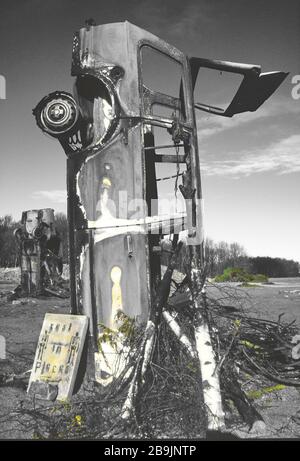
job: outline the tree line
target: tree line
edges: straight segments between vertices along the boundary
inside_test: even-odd
[[[258,273],[263,274],[269,277],[292,277],[299,276],[299,263],[293,260],[287,260],[282,258],[260,257],[252,257],[248,256],[243,246],[235,242],[229,243],[223,241],[219,242],[215,242],[211,239],[207,238],[205,242],[205,259],[208,269],[209,276],[213,277],[222,273],[228,267],[237,267],[242,268],[253,274]],[[15,267],[18,263],[17,247],[13,234],[13,230],[21,226],[21,222],[13,220],[12,216],[7,215],[0,218],[0,267]],[[66,215],[60,212],[55,214],[55,225],[63,245],[63,262],[68,263],[68,224]],[[187,263],[188,253],[188,248],[184,245],[179,257],[178,266],[178,270],[185,272]],[[171,243],[167,238],[162,241],[162,264],[167,264],[170,253]]]
[[[211,277],[222,274],[226,268],[239,268],[243,269],[251,274],[263,274],[269,277],[295,277],[299,276],[299,271],[300,267],[298,262],[281,258],[263,257],[252,257],[248,256],[244,247],[236,242],[230,243],[223,241],[219,242],[215,242],[211,239],[207,238],[205,242],[205,259],[208,275]],[[188,256],[188,247],[184,246],[179,257],[178,266],[178,270],[184,272],[186,271]],[[163,249],[168,250],[163,255],[163,264],[167,264],[169,252],[171,248],[171,242],[167,239],[163,241]]]

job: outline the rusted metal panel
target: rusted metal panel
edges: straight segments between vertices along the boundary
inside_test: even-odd
[[[147,205],[157,197],[155,162],[167,161],[174,162],[175,156],[156,154],[153,135],[149,137],[146,127],[159,126],[170,131],[174,121],[172,117],[152,115],[152,106],[157,103],[175,109],[181,121],[186,143],[181,142],[187,151],[196,150],[195,127],[191,87],[189,81],[188,62],[183,53],[151,34],[127,22],[80,29],[74,37],[72,67],[72,75],[76,76],[75,91],[75,101],[71,95],[56,92],[45,98],[35,110],[40,127],[51,135],[56,122],[58,127],[55,137],[59,139],[68,156],[68,204],[70,228],[71,278],[73,312],[87,313],[95,324],[109,322],[109,312],[112,308],[111,292],[112,288],[111,269],[118,266],[121,271],[122,308],[126,314],[145,319],[150,306],[153,288],[160,277],[160,267],[159,254],[151,249],[158,247],[163,227],[159,217],[145,227],[141,221],[150,215]],[[182,68],[181,98],[178,90],[178,99],[149,89],[143,84],[142,61],[142,49],[145,45],[180,64]],[[157,227],[156,235],[149,235],[149,228]],[[69,121],[64,121],[64,112],[70,113]],[[182,155],[175,160],[183,162],[186,156]],[[174,143],[170,134],[170,142],[175,154]],[[44,125],[49,117],[50,130]],[[129,287],[135,287],[133,296]],[[129,238],[131,249],[126,248]],[[122,202],[125,193],[126,204]],[[95,329],[92,334],[97,336]]]
[[[23,227],[15,230],[15,236],[19,251],[19,257],[21,272],[21,281],[20,286],[16,288],[15,292],[19,295],[38,295],[42,293],[46,285],[46,279],[52,277],[54,273],[61,274],[62,270],[61,249],[61,241],[55,229],[54,216],[54,210],[49,208],[44,209],[23,211],[21,220]]]
[[[200,65],[213,66],[208,60],[193,61],[176,48],[150,33],[127,22],[95,26],[90,24],[74,34],[72,60],[72,74],[75,78],[74,95],[64,92],[54,92],[42,99],[34,110],[38,126],[45,132],[58,139],[67,155],[67,172],[71,299],[72,313],[85,313],[90,319],[90,334],[94,339],[95,350],[99,351],[97,343],[103,325],[114,329],[114,311],[119,310],[132,317],[145,320],[161,277],[159,244],[164,234],[177,234],[184,229],[188,231],[191,266],[191,284],[194,294],[202,283],[201,272],[203,265],[203,227],[200,167],[193,90]],[[161,179],[156,177],[156,163],[184,163],[185,171],[181,173],[182,183],[179,187],[186,202],[186,211],[181,215],[168,216],[167,226],[163,215],[159,215],[157,203],[151,210],[151,201],[158,198],[157,182]],[[155,53],[179,66],[181,76],[178,86],[178,95],[174,96],[148,87],[145,82],[144,55],[145,50]],[[253,74],[260,72],[257,66],[242,65],[238,68],[232,63],[214,62],[214,66],[226,67],[232,71]],[[162,146],[155,134],[155,129],[162,129],[167,140]]]
[[[228,107],[224,109],[197,102],[194,106],[200,110],[222,116],[231,117],[236,114],[242,113],[248,111],[255,111],[268,99],[281,84],[288,74],[285,72],[275,72],[261,73],[261,67],[256,65],[237,63],[193,57],[190,59],[193,87],[195,86],[200,68],[207,68],[243,75],[244,77],[237,92]]]

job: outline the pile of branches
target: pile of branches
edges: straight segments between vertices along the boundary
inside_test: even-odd
[[[109,437],[131,437],[158,438],[164,435],[176,438],[199,438],[204,437],[206,424],[205,416],[205,409],[201,389],[202,384],[199,363],[195,356],[191,356],[189,350],[183,347],[168,325],[167,321],[162,321],[155,334],[154,343],[145,375],[143,366],[145,354],[145,326],[135,327],[132,336],[127,339],[130,350],[126,367],[119,376],[103,393],[103,401],[120,402],[121,406],[116,423],[109,433]],[[187,334],[191,329],[188,321],[185,330]]]
[[[295,320],[289,323],[284,322],[282,318],[284,314],[280,314],[277,321],[255,317],[251,312],[251,298],[241,289],[224,285],[220,286],[209,282],[208,294],[204,289],[202,301],[208,313],[211,336],[217,360],[216,371],[219,373],[223,403],[228,399],[233,401],[242,418],[251,428],[255,422],[263,419],[254,406],[252,401],[242,389],[242,376],[252,377],[253,381],[277,383],[287,386],[300,387],[300,339],[299,330],[295,325]],[[190,292],[188,282],[185,278],[181,284],[176,284],[176,289],[170,300],[172,307],[182,323],[191,310]]]
[[[242,381],[242,376],[252,376],[255,381],[277,383],[289,386],[300,386],[300,335],[294,321],[290,323],[283,322],[282,313],[276,321],[256,317],[245,313],[245,305],[249,304],[250,298],[243,290],[226,286],[217,287],[212,284],[206,295],[208,290],[202,289],[202,301],[203,309],[206,313],[212,342],[216,358],[215,374],[219,377],[223,404],[228,400],[233,401],[240,415],[250,428],[263,419],[255,407],[252,401],[243,390]],[[155,337],[159,344],[163,344],[166,337],[173,345],[169,351],[173,357],[185,354],[185,363],[189,363],[191,367],[197,370],[195,380],[200,387],[206,384],[201,379],[201,372],[195,353],[194,309],[188,276],[180,283],[174,283],[173,294],[168,298],[163,312],[180,327],[170,339],[170,323],[160,323],[160,334]],[[151,379],[138,380],[137,376],[140,370],[140,377],[145,371],[145,367],[139,370],[137,357],[133,358],[135,375],[129,378],[130,385],[123,409],[125,413],[125,420],[129,416],[126,405],[137,410],[134,415],[141,414],[140,409],[141,405],[136,405],[134,399],[139,402],[144,402],[143,394],[150,395],[146,389],[141,393],[141,384],[148,382],[157,383],[158,369],[163,369],[167,374],[170,369],[171,360],[169,354],[165,362],[155,348],[151,347],[152,355],[149,359]],[[163,385],[155,388],[155,392],[152,396],[150,407],[155,408],[161,396],[163,400],[167,399]],[[144,335],[139,352],[139,357],[145,360],[145,345],[151,336]],[[203,403],[203,394],[198,390],[198,409]],[[220,292],[221,296],[212,295],[214,289]],[[147,419],[147,411],[140,420]],[[183,372],[181,363],[181,370],[179,374]],[[167,350],[165,344],[163,350]]]
[[[217,351],[221,361],[221,366],[229,362],[246,371],[259,374],[277,383],[294,386],[300,386],[300,339],[299,330],[295,325],[295,321],[286,324],[282,319],[284,314],[279,315],[278,320],[274,321],[247,315],[242,308],[233,307],[211,297],[206,299],[211,320],[211,324],[218,330]]]

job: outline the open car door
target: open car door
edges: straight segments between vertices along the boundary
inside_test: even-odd
[[[261,67],[256,65],[237,63],[193,57],[189,59],[191,70],[193,91],[195,88],[196,82],[201,68],[213,69],[226,72],[243,75],[244,77],[236,93],[228,107],[225,109],[218,107],[201,103],[202,102],[195,102],[194,107],[203,111],[227,117],[231,117],[236,114],[249,111],[254,112],[271,96],[284,80],[289,73],[274,71],[276,72],[261,73]]]

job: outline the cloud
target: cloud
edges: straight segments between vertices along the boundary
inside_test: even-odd
[[[40,191],[35,191],[32,195],[33,200],[34,199],[46,199],[54,203],[66,203],[67,197],[67,195],[66,190],[38,190]]]
[[[183,5],[183,11],[179,14],[177,14],[175,20],[171,25],[169,21],[168,23],[169,31],[170,35],[179,36],[183,34],[185,36],[189,35],[194,37],[195,33],[199,34],[200,25],[206,24],[211,24],[213,19],[211,9],[206,1],[202,1],[201,8],[199,8],[199,3],[188,3]]]
[[[276,143],[271,144],[265,148],[260,150],[245,151],[241,152],[240,159],[229,159],[220,161],[202,162],[202,169],[206,176],[229,176],[235,178],[246,177],[251,175],[269,172],[273,172],[280,175],[300,172],[300,135],[294,135],[283,139]]]
[[[283,116],[288,114],[295,115],[300,113],[300,104],[295,104],[294,100],[286,98],[278,98],[267,103],[256,112],[248,112],[236,115],[231,118],[224,117],[208,114],[200,116],[198,111],[197,123],[199,127],[198,130],[198,135],[200,139],[215,135],[226,130],[236,128],[246,124],[270,117],[274,117],[279,115]]]
[[[174,0],[166,0],[163,2],[150,2],[147,0],[140,1],[134,7],[133,13],[136,18],[137,23],[144,23],[151,31],[159,36],[167,35],[170,38],[180,38],[184,35],[185,39],[190,38],[199,37],[199,32],[204,24],[215,27],[216,19],[214,12],[215,9],[208,0],[191,0],[188,2],[182,2]]]

